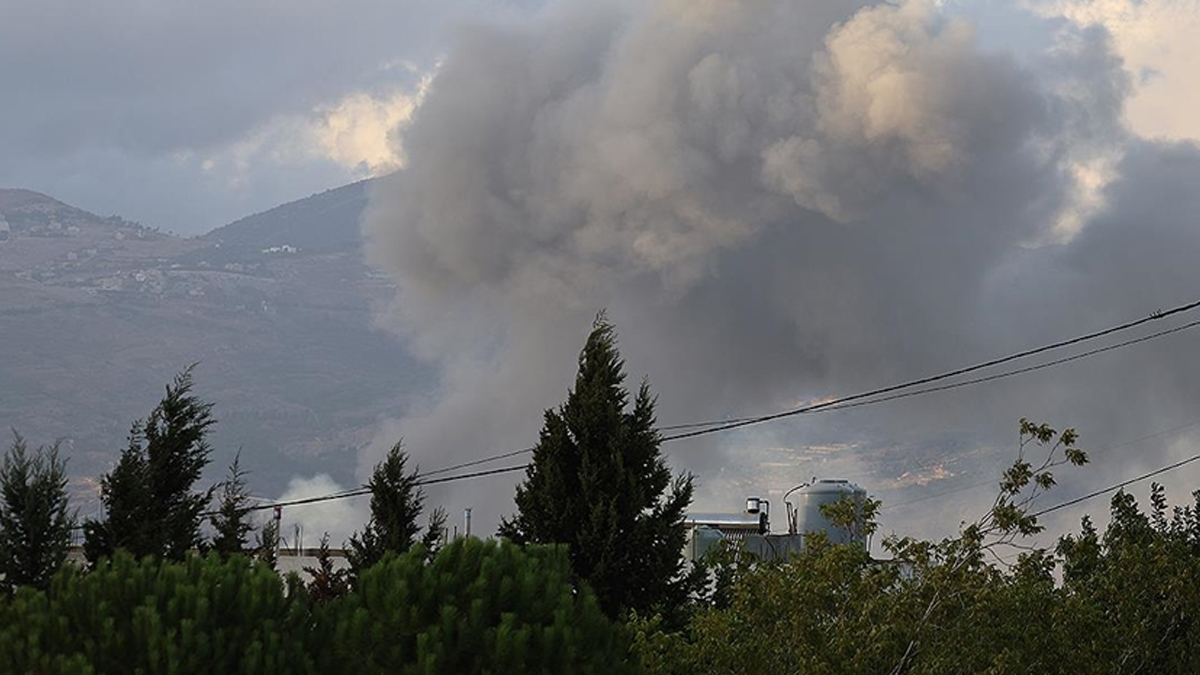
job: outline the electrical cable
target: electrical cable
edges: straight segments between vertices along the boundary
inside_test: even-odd
[[[372,493],[368,487],[319,496],[261,504],[245,508],[244,512],[262,511],[272,509],[305,505],[340,499],[362,496]],[[417,486],[430,485],[458,481],[511,472],[526,469],[528,464],[512,466],[470,473],[431,479],[419,479],[413,484]],[[217,511],[207,511],[200,514],[201,517],[210,517],[217,514]]]
[[[939,374],[819,403],[762,416],[721,421],[691,423],[663,428],[707,427],[663,437],[660,442],[669,442],[708,435],[811,412],[845,409],[989,381],[1044,368],[1153,339],[1200,325],[1198,321],[1113,345],[1049,362],[987,377],[880,398],[874,397],[951,378],[1106,336],[1200,307],[1200,300],[1163,311],[1156,311],[1148,316],[1095,332]],[[369,489],[361,488],[336,494],[251,507],[251,511],[271,508],[307,504],[368,494]],[[438,484],[516,471],[526,468],[527,464],[434,479],[417,481],[418,485]],[[533,448],[526,448],[427,472],[424,476],[435,475],[532,452]]]
[[[1157,311],[1146,317],[1099,331],[999,358],[955,370],[812,405],[763,416],[755,417],[710,428],[685,432],[662,438],[663,442],[686,439],[712,434],[837,406],[955,377],[1016,360],[1088,341],[1130,329],[1143,324],[1200,307],[1200,300],[1176,307],[1166,311]]]
[[[418,474],[421,476],[428,477],[478,465],[513,457],[519,455],[533,452],[534,448],[530,447],[523,449],[483,458],[454,465]]]
[[[1157,312],[1144,318],[1082,336],[1022,352],[953,371],[887,387],[765,416],[736,418],[659,426],[659,431],[691,429],[699,430],[664,437],[662,441],[667,442],[700,436],[805,413],[841,410],[931,393],[997,380],[1043,369],[1158,338],[1198,326],[1198,321],[1112,345],[1037,365],[975,379],[878,398],[871,398],[878,395],[949,378],[1037,354],[1105,336],[1172,315],[1200,307],[1200,301]],[[532,452],[534,448],[525,448],[456,465],[423,474],[434,475]]]
[[[1129,485],[1181,467],[1190,463],[1200,460],[1200,453],[1175,463],[1155,470],[1137,477],[1123,481],[1114,485],[1053,506],[1031,514],[1034,518],[1074,505],[1122,488]]]
[[[1199,326],[1200,320],[1133,339],[1035,365],[991,375],[938,386],[899,393],[875,399],[831,406],[820,410],[824,412],[842,410],[901,399],[924,394],[949,390],[965,386],[993,381],[1048,368],[1154,339]]]

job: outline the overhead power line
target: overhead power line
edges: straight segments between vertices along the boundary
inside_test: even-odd
[[[530,447],[522,449],[483,458],[454,465],[427,472],[419,474],[426,477],[437,475],[496,461],[533,452],[534,448]]]
[[[276,508],[298,506],[367,495],[371,493],[370,489],[366,487],[337,493],[256,505],[245,509],[246,512],[268,510]],[[525,469],[527,464],[519,465],[439,478],[425,479],[418,479],[414,485],[423,486],[458,481],[517,471]],[[208,511],[200,514],[202,518],[217,515],[218,511]]]
[[[1151,340],[1199,326],[1199,320],[1147,335],[1065,357],[1034,365],[987,376],[895,394],[869,400],[828,406],[820,411],[835,411],[896,400],[919,395],[943,391],[993,381],[1040,370]]]
[[[876,398],[881,395],[943,380],[1042,353],[1096,339],[1200,307],[1200,300],[1165,311],[1157,311],[1143,318],[1089,334],[1032,349],[964,368],[870,391],[764,416],[735,418],[660,426],[659,431],[670,430],[698,429],[678,434],[665,436],[663,443],[721,432],[786,417],[807,413],[840,410],[983,383],[1048,368],[1161,337],[1198,326],[1200,321],[1193,322],[1156,333],[1033,366],[965,381]],[[483,464],[532,452],[533,447],[482,458],[424,474],[432,475]]]
[[[1045,363],[971,380],[889,396],[883,395],[941,381],[1114,334],[1174,315],[1200,308],[1200,300],[1162,311],[1156,311],[1145,317],[1091,333],[950,371],[819,403],[762,416],[667,426],[660,429],[696,429],[662,437],[662,442],[670,442],[714,434],[812,412],[846,409],[990,381],[1042,369],[1157,338],[1200,325],[1198,321],[1123,342]],[[366,487],[335,494],[256,506],[249,510],[263,510],[272,508],[308,504],[369,494]],[[418,481],[418,485],[446,483],[517,471],[526,468],[526,464],[433,479],[426,478]],[[517,450],[478,459],[420,474],[427,477],[533,452],[533,447]]]
[[[748,418],[709,428],[685,432],[662,438],[664,442],[709,435],[765,422],[844,405],[849,403],[952,378],[1039,354],[1063,348],[1134,328],[1141,325],[1200,307],[1200,300],[1176,307],[1166,311],[1157,311],[1148,316],[1103,330],[1036,348],[951,371],[820,403],[763,416]]]
[[[1200,459],[1200,453],[1175,463],[1136,477],[1059,504],[1031,514],[1037,517],[1065,508],[1072,506],[1091,499],[1120,489],[1127,486],[1170,471],[1196,461]]]

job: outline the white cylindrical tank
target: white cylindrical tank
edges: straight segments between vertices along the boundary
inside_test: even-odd
[[[865,543],[865,539],[848,528],[834,526],[820,510],[823,505],[835,503],[843,499],[850,499],[861,505],[866,499],[866,490],[845,479],[823,479],[797,490],[794,497],[796,501],[796,531],[801,534],[816,532],[824,533],[831,543],[843,544],[852,542]]]

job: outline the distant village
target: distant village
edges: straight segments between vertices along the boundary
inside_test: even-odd
[[[210,244],[164,234],[155,229],[114,216],[99,219],[67,207],[50,202],[24,206],[18,217],[0,215],[0,246],[23,249],[19,267],[0,264],[0,273],[9,273],[19,279],[81,290],[92,295],[108,293],[141,293],[154,296],[202,298],[220,284],[220,280],[197,272],[221,272],[239,275],[268,276],[265,259],[293,256],[301,252],[301,248],[285,243],[254,250],[222,252],[220,243]],[[136,244],[137,250],[120,250]],[[71,240],[74,246],[62,240]]]

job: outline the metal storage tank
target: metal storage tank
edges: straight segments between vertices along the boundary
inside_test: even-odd
[[[724,514],[720,513],[698,513],[685,516],[684,524],[688,529],[688,540],[685,555],[691,561],[697,561],[721,541],[740,542],[748,535],[765,533],[767,525],[765,513]]]
[[[821,509],[823,505],[835,503],[844,498],[851,499],[861,505],[867,497],[865,489],[845,479],[823,479],[796,490],[795,521],[795,532],[802,534],[813,532],[825,533],[831,543],[842,544],[854,541],[865,544],[863,537],[854,535],[845,528],[835,526],[822,514]]]

